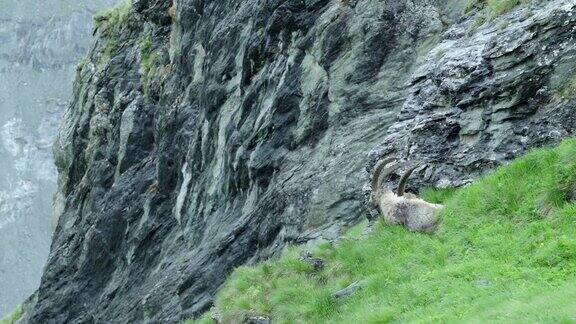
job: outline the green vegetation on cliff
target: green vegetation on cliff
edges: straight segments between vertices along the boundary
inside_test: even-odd
[[[109,33],[118,28],[126,21],[132,8],[132,0],[121,0],[117,5],[110,9],[97,14],[94,18],[95,26],[100,29],[103,34]]]
[[[398,227],[377,223],[370,234],[363,234],[365,223],[353,229],[337,244],[322,244],[313,251],[313,256],[323,260],[325,267],[316,270],[309,262],[301,261],[299,248],[290,249],[280,260],[265,262],[257,266],[238,268],[218,295],[214,309],[200,321],[211,322],[210,316],[217,316],[225,323],[256,315],[269,317],[276,323],[326,323],[435,322],[576,322],[576,140],[568,140],[556,148],[537,150],[468,187],[452,192],[427,191],[424,195],[427,199],[444,202],[446,207],[441,216],[443,222],[435,235],[414,234]],[[362,287],[349,296],[338,298],[333,294],[356,282]]]
[[[141,39],[139,44],[140,50],[141,59],[140,72],[142,76],[141,80],[146,93],[148,92],[149,88],[150,81],[157,72],[158,74],[158,68],[157,64],[160,57],[160,53],[154,52],[153,45],[153,41],[151,36],[147,35]]]
[[[104,44],[98,64],[99,70],[106,66],[120,46],[121,42],[118,38],[119,32],[126,23],[130,14],[132,7],[132,0],[120,0],[120,2],[115,6],[94,16],[94,22],[95,26],[101,33]]]
[[[13,312],[13,313],[4,318],[0,319],[0,324],[13,324],[17,322],[22,316],[22,306],[18,306]]]
[[[466,5],[465,10],[467,13],[475,8],[485,9],[489,12],[491,17],[495,17],[500,15],[513,9],[523,3],[527,3],[531,0],[469,0]]]

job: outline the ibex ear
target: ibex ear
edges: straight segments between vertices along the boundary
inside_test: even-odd
[[[415,169],[419,167],[419,165],[414,165],[409,168],[400,179],[397,191],[397,196],[401,197],[402,196],[404,195],[407,182],[409,178]]]

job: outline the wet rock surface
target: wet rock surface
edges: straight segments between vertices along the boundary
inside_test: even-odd
[[[208,310],[220,285],[235,267],[278,255],[287,244],[337,238],[340,230],[365,218],[363,187],[367,182],[366,169],[380,156],[395,155],[433,165],[414,184],[458,185],[531,147],[551,143],[571,133],[551,121],[572,118],[568,111],[550,107],[569,107],[570,101],[550,94],[570,77],[553,72],[560,63],[570,66],[569,53],[572,3],[554,0],[557,8],[533,5],[531,17],[520,11],[510,13],[509,27],[470,29],[474,16],[458,18],[458,2],[412,1],[264,1],[136,0],[128,14],[102,19],[99,39],[78,72],[73,101],[64,118],[55,151],[60,178],[55,207],[59,221],[36,303],[25,313],[25,322],[178,322]],[[552,56],[558,50],[567,55]]]

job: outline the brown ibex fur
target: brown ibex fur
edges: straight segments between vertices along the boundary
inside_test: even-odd
[[[387,223],[391,224],[404,225],[411,231],[429,233],[434,232],[437,226],[438,220],[438,213],[444,207],[441,205],[429,203],[412,194],[405,194],[405,190],[406,184],[410,176],[417,167],[412,167],[401,177],[398,188],[396,193],[387,188],[383,188],[382,184],[390,172],[394,171],[395,167],[388,166],[396,160],[392,158],[381,160],[376,166],[372,181],[372,190],[370,200],[373,205],[377,208],[384,218]]]

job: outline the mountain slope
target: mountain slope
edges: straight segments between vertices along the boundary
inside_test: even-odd
[[[475,22],[482,9],[463,14],[463,1],[441,1],[215,0],[123,0],[112,10],[96,16],[98,40],[78,71],[73,101],[66,114],[55,149],[60,178],[55,210],[59,220],[37,300],[25,308],[24,322],[176,322],[199,315],[210,308],[215,294],[233,268],[243,264],[252,264],[280,254],[286,245],[339,238],[341,231],[367,217],[363,189],[368,177],[365,169],[381,156],[394,155],[428,166],[418,171],[413,188],[462,184],[534,147],[554,143],[573,134],[574,100],[560,85],[568,83],[574,70],[572,30],[576,25],[573,1],[533,2],[505,13],[482,26]]]
[[[446,198],[439,231],[434,236],[411,233],[402,228],[387,226],[379,222],[370,234],[363,235],[362,226],[353,230],[340,242],[334,245],[327,243],[317,248],[312,255],[303,260],[297,251],[291,251],[279,261],[270,261],[253,268],[247,267],[236,270],[218,296],[215,309],[205,319],[215,315],[224,323],[236,322],[240,319],[258,315],[270,318],[275,323],[305,322],[310,323],[378,323],[396,321],[413,323],[446,322],[570,322],[576,319],[575,280],[576,274],[576,140],[570,140],[553,149],[537,150]],[[336,298],[332,294],[354,283],[360,283],[361,288],[348,297]],[[314,258],[324,261],[324,268],[315,270],[309,261]],[[429,192],[426,196],[433,198],[437,193]]]

